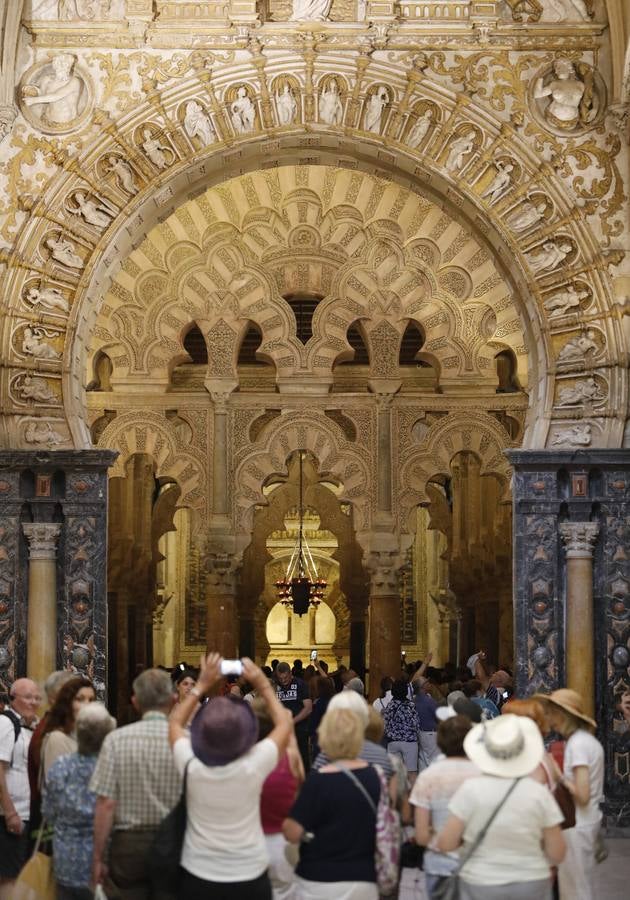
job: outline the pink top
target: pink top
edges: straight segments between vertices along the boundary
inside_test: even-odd
[[[287,817],[295,799],[298,783],[296,779],[291,772],[288,756],[285,752],[275,768],[266,779],[263,785],[261,796],[261,820],[264,833],[269,834],[280,833],[283,821]]]

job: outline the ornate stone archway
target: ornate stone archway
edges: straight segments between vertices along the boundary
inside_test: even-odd
[[[234,594],[234,571],[266,478],[284,468],[282,434],[291,447],[321,438],[326,465],[356,509],[365,561],[372,573],[373,651],[384,668],[397,667],[397,573],[412,532],[413,508],[431,499],[427,481],[447,473],[455,456],[470,453],[505,483],[504,447],[566,452],[629,448],[627,199],[628,149],[627,17],[616,3],[557,4],[555,13],[541,5],[454,0],[357,5],[334,0],[321,21],[292,22],[285,3],[188,4],[185,0],[138,0],[91,4],[102,16],[85,21],[81,4],[61,22],[54,4],[19,0],[2,11],[0,77],[0,190],[7,201],[0,214],[1,447],[40,454],[111,446],[127,456],[148,447],[153,461],[182,487],[180,502],[192,509],[198,566],[192,582],[213,610]],[[258,357],[274,364],[275,380],[244,379],[238,356],[252,325],[263,335]],[[189,363],[183,337],[195,325],[208,349],[208,365],[182,386],[173,373]],[[299,341],[289,299],[298,290],[322,297],[312,319],[312,339]],[[362,340],[367,360],[361,379],[335,378]],[[399,366],[407,325],[415,324],[424,344],[412,361]],[[522,683],[532,685],[544,654],[522,649]],[[62,107],[44,96],[56,76],[70,86]],[[497,354],[511,371],[504,394],[493,371]],[[581,98],[564,104],[559,69]],[[412,378],[415,362],[431,365],[434,379]],[[586,493],[599,497],[601,477],[595,473]],[[24,602],[11,580],[10,603]],[[102,385],[94,371],[112,369]],[[17,52],[21,26],[26,50]]]

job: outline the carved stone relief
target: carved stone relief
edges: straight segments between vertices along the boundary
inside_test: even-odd
[[[46,63],[39,63],[31,67],[23,76],[19,93],[22,114],[33,127],[44,133],[51,134],[63,134],[78,128],[86,121],[91,112],[93,100],[93,91],[89,76],[85,70],[77,64],[75,56],[68,53],[57,53]]]

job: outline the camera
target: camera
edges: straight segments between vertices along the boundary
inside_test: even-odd
[[[243,672],[243,662],[239,659],[230,660],[225,658],[221,663],[221,675],[226,676],[233,675],[240,676]]]
[[[313,661],[317,659],[317,650],[315,649],[314,648],[311,652],[310,657],[311,661]]]

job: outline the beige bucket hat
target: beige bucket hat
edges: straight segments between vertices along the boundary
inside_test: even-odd
[[[531,699],[535,699],[541,701],[550,703],[562,709],[577,718],[587,723],[594,728],[597,728],[597,722],[583,712],[584,703],[583,698],[578,692],[568,688],[561,688],[549,694],[534,694]]]

